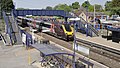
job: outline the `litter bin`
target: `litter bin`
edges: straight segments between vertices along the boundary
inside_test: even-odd
[[[45,39],[43,39],[39,42],[42,44],[50,44],[49,40]]]
[[[79,62],[75,62],[75,68],[85,68],[87,67],[83,64]]]

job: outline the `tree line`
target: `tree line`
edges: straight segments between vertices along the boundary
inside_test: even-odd
[[[115,14],[120,15],[120,0],[113,0],[111,1],[107,1],[105,4],[105,10],[108,14],[109,12],[109,15],[111,15]]]
[[[86,11],[90,12],[94,12],[94,5],[95,7],[95,11],[98,12],[104,12],[109,15],[116,15],[114,14],[120,15],[120,0],[114,0],[110,1],[106,1],[105,6],[104,4],[105,8],[103,7],[102,6],[102,5],[97,4],[93,5],[89,3],[91,2],[87,1],[85,1],[84,4],[83,2],[81,6],[86,9]],[[79,2],[75,2],[70,5],[64,4],[59,4],[54,7],[48,6],[45,8],[48,10],[63,10],[69,12],[77,10],[81,7],[80,6]]]
[[[79,9],[80,7],[81,6],[86,9],[86,11],[91,12],[95,11],[94,10],[94,5],[90,4],[90,2],[88,1],[84,1],[86,2],[82,3],[82,5],[79,4],[79,2],[75,2],[70,5],[64,4],[59,4],[54,7],[48,6],[45,8],[48,10],[63,10],[69,12],[75,11]],[[108,15],[116,14],[120,15],[120,0],[113,0],[111,1],[106,1],[105,5],[105,9],[100,5],[99,4],[95,4],[96,13],[97,12],[105,12],[110,14]],[[14,9],[13,1],[11,0],[0,0],[1,2],[0,3],[1,7],[0,5],[1,9],[1,10],[8,11],[12,11],[10,10]],[[23,8],[17,8],[20,9],[25,9]]]
[[[1,2],[0,3],[1,11],[12,11],[10,10],[14,9],[13,1],[11,0],[0,0]]]
[[[48,6],[45,8],[48,10],[63,10],[69,12],[74,11],[72,10],[76,10],[80,8],[80,6],[79,2],[75,2],[70,5],[64,4],[59,4],[54,7]],[[92,5],[88,2],[90,1],[85,1],[84,4],[83,2],[81,6],[90,12],[93,12],[94,10],[94,5]],[[103,9],[101,5],[97,4],[95,4],[96,7],[96,11],[103,11]]]

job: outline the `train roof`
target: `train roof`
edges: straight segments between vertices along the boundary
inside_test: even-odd
[[[32,18],[22,17],[23,16],[18,16],[18,18],[23,19],[25,19],[29,21],[36,22],[44,22],[41,20],[36,20]]]

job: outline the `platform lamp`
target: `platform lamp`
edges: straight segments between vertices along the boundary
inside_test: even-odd
[[[79,21],[81,19],[77,17],[78,18],[71,18],[68,20],[74,21],[74,44],[73,49],[74,47],[74,54],[73,52],[74,57],[73,60],[74,58],[73,62],[74,60],[73,68],[77,68],[75,66],[75,56],[76,52],[75,54],[76,42],[76,34],[75,36],[76,30],[75,31],[76,27],[76,21]]]
[[[35,31],[30,25],[30,29],[32,32],[32,38],[33,40],[32,41],[34,45],[34,37],[35,39],[34,35],[34,31]],[[26,15],[27,17],[32,17],[34,15]],[[32,22],[30,20],[32,19],[29,18],[29,22]]]
[[[94,29],[96,24],[95,21],[95,17],[96,19],[95,14],[95,3],[94,6]]]

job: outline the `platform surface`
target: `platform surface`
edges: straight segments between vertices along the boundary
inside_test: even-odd
[[[120,43],[116,43],[109,40],[107,40],[101,37],[90,37],[77,32],[76,34],[76,38],[77,38],[91,42],[97,44],[107,47],[115,49],[120,51]]]
[[[94,68],[110,68],[106,66],[91,59],[89,61],[94,64]],[[73,53],[73,51],[66,48],[51,41],[50,42],[50,43],[55,44],[57,44],[55,46],[64,50],[68,52],[69,53]],[[86,58],[84,56],[77,53],[76,52],[76,57],[77,55],[76,60],[77,58],[78,57],[85,58],[86,60],[90,59],[86,57]],[[39,39],[40,38],[44,39],[42,36],[45,34],[43,33],[42,32],[41,36],[36,34],[34,34],[35,37]],[[28,33],[33,34],[31,32]]]

